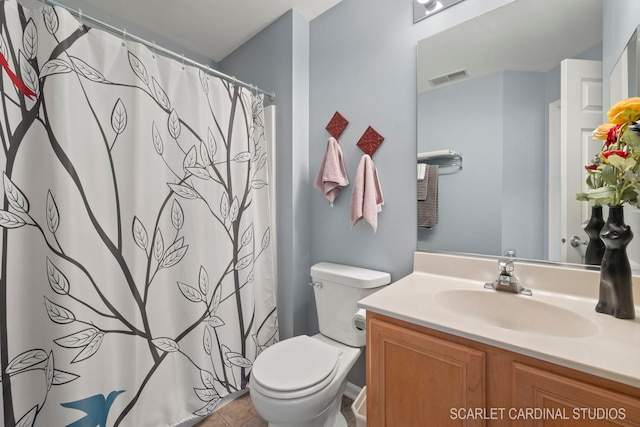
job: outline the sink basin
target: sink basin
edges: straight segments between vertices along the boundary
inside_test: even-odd
[[[586,337],[594,335],[599,332],[599,327],[591,320],[572,311],[557,306],[536,300],[532,297],[499,291],[455,289],[441,291],[435,294],[435,302],[443,308],[454,313],[480,321],[493,326],[516,331],[558,337]]]

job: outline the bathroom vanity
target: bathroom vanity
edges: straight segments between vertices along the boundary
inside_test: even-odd
[[[523,285],[532,290],[533,295],[527,296],[486,289],[483,283],[495,280],[497,273],[496,260],[441,254],[416,252],[414,260],[414,273],[360,301],[359,306],[367,309],[367,423],[368,427],[389,426],[599,426],[640,425],[640,320],[622,320],[596,313],[594,309],[598,294],[599,272],[538,264],[516,263],[516,273]],[[636,305],[640,290],[636,287]]]

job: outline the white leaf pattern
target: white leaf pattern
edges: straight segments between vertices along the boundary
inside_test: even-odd
[[[89,344],[100,331],[95,328],[88,328],[83,330],[66,336],[53,341],[61,347],[70,348],[78,348],[83,347]]]
[[[183,167],[185,171],[185,172],[189,173],[187,169],[195,167],[197,163],[197,156],[196,147],[192,146],[185,156],[184,160],[183,161]]]
[[[22,74],[22,79],[27,88],[28,88],[34,93],[38,96],[39,94],[39,79],[36,71],[33,67],[28,59],[23,52],[20,52],[19,61]]]
[[[162,155],[164,150],[164,145],[161,137],[156,125],[155,120],[152,124],[152,138],[155,150],[160,155]]]
[[[188,285],[181,282],[177,282],[179,288],[181,292],[189,301],[196,302],[200,302],[204,300],[202,293],[196,289]]]
[[[41,68],[40,75],[40,79],[51,75],[68,73],[73,71],[72,65],[67,62],[63,60],[58,58],[54,58],[46,62]]]
[[[74,67],[77,72],[84,77],[91,81],[99,83],[106,83],[108,82],[102,74],[97,70],[93,67],[88,64],[83,60],[77,57],[69,56]]]
[[[48,359],[47,353],[41,349],[35,349],[24,352],[12,359],[5,370],[5,374],[13,374],[29,368],[38,364]]]
[[[76,363],[87,359],[94,355],[99,349],[102,343],[105,334],[102,332],[98,332],[93,338],[83,349],[70,363]]]
[[[238,217],[239,213],[239,202],[237,197],[234,197],[234,199],[230,207],[229,213],[229,217],[230,221],[235,222]]]
[[[174,193],[183,198],[188,199],[196,199],[200,198],[200,196],[195,189],[192,188],[185,184],[175,184],[169,183],[168,185]]]
[[[30,60],[35,59],[37,54],[38,48],[38,38],[37,29],[34,23],[33,19],[29,19],[25,27],[23,35],[23,48],[26,54],[26,57]]]
[[[153,76],[152,78],[152,87],[154,92],[155,98],[158,102],[165,110],[170,111],[171,109],[171,104],[165,92]]]
[[[127,124],[127,113],[122,101],[119,97],[113,109],[111,119],[112,128],[116,134],[121,134],[124,130]]]
[[[139,219],[134,215],[134,220],[132,226],[132,231],[135,243],[141,249],[146,251],[148,243],[148,236],[147,232],[145,228]]]
[[[205,295],[208,293],[209,285],[209,278],[208,274],[206,270],[203,266],[201,266],[199,272],[199,287],[201,292]]]
[[[47,274],[50,285],[54,292],[61,295],[65,295],[69,293],[70,286],[67,277],[52,263],[48,257],[46,258],[47,268]]]
[[[59,27],[59,20],[56,12],[54,8],[49,5],[45,5],[42,11],[46,29],[50,34],[54,35],[57,31]]]
[[[164,244],[163,237],[161,232],[162,231],[158,229],[156,234],[154,246],[154,256],[157,261],[161,261],[160,260],[164,251]]]
[[[58,228],[59,224],[59,214],[57,206],[53,197],[50,190],[49,190],[47,194],[46,209],[46,213],[47,225],[50,232],[55,234]]]
[[[53,379],[52,384],[55,385],[60,385],[65,384],[79,378],[79,376],[71,373],[55,369],[53,375]]]
[[[184,216],[182,208],[180,204],[177,200],[174,200],[172,205],[171,216],[172,223],[175,229],[179,231],[182,227],[184,222]]]
[[[52,302],[45,297],[44,298],[45,302],[45,306],[47,310],[47,313],[52,321],[59,324],[66,324],[74,322],[76,319],[73,313],[69,310]]]
[[[128,52],[128,57],[130,65],[135,75],[147,85],[148,85],[148,76],[147,71],[145,67],[138,57],[131,52]]]
[[[225,191],[222,195],[220,206],[220,210],[222,217],[223,218],[227,218],[229,214],[229,199],[228,195]]]
[[[50,352],[49,355],[45,369],[45,373],[47,388],[47,390],[51,390],[50,389],[53,384],[54,370],[54,357],[53,352]]]
[[[180,120],[177,113],[174,108],[169,115],[167,124],[169,132],[172,138],[176,139],[180,136],[181,130],[181,125]]]
[[[211,345],[212,341],[209,329],[205,327],[204,329],[203,338],[203,345],[205,352],[207,355],[211,355]]]
[[[180,350],[180,347],[178,343],[172,339],[166,337],[157,338],[152,340],[152,342],[156,347],[165,352],[176,352]]]
[[[9,228],[18,228],[24,226],[26,223],[22,218],[17,215],[7,211],[0,210],[0,227]]]
[[[29,213],[29,205],[28,201],[22,192],[9,178],[6,174],[6,172],[3,172],[3,180],[5,195],[11,207],[17,211],[23,213]]]

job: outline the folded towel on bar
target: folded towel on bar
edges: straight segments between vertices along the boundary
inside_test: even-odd
[[[421,152],[417,154],[417,159],[420,160],[424,160],[434,158],[443,157],[447,157],[456,155],[456,152],[451,150],[437,150],[435,151]]]
[[[351,209],[350,222],[352,227],[357,223],[363,219],[371,225],[375,232],[377,228],[377,215],[382,209],[384,201],[375,165],[369,155],[364,154],[360,162],[355,177],[351,202]]]
[[[314,182],[314,187],[320,190],[328,200],[332,207],[334,202],[340,193],[343,187],[347,186],[349,182],[346,172],[343,160],[342,151],[339,143],[335,138],[330,137],[327,143],[326,150]]]
[[[418,227],[423,228],[431,228],[438,223],[438,191],[439,169],[438,165],[427,165],[425,179],[417,181]]]
[[[428,191],[428,180],[425,175],[425,179],[418,179],[417,182],[417,201],[424,201],[427,199]]]

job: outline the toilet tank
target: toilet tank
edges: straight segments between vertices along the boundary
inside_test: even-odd
[[[320,333],[332,339],[353,347],[364,347],[366,342],[366,331],[358,330],[352,325],[352,319],[358,309],[357,302],[361,299],[369,295],[390,283],[390,273],[345,265],[326,262],[321,262],[311,267],[311,276],[313,283],[317,314]]]

